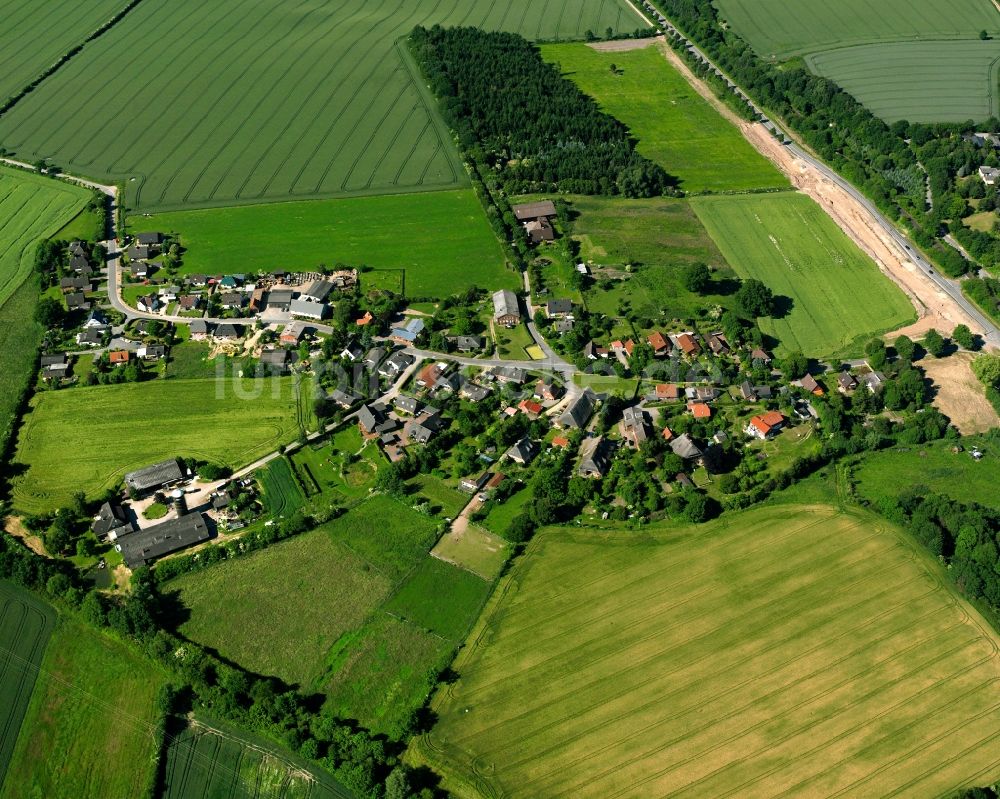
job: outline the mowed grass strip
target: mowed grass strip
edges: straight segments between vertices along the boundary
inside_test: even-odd
[[[92,43],[0,120],[0,141],[27,160],[48,156],[72,172],[126,182],[128,203],[146,210],[435,189],[469,185],[463,166],[425,87],[397,44],[416,25],[467,25],[520,32],[531,38],[581,38],[587,29],[630,31],[643,24],[635,12],[617,0],[500,0],[496,2],[419,0],[403,5],[347,0],[334,5],[267,0],[249,5],[241,0],[145,0],[108,33]],[[126,120],[92,110],[109,107],[129,108]]]
[[[903,119],[914,122],[961,122],[972,119],[981,121],[998,114],[998,61],[1000,57],[1000,42],[975,40],[965,41],[925,41],[878,43],[828,50],[806,56],[806,62],[812,71],[836,82],[884,120],[891,123]]]
[[[809,197],[794,192],[773,195],[693,198],[691,204],[729,263],[741,277],[760,279],[780,298],[781,318],[761,318],[760,329],[780,342],[778,352],[801,351],[810,357],[823,357],[859,349],[865,337],[886,332],[915,320],[915,312],[906,297]]]
[[[438,192],[163,213],[133,221],[135,230],[157,230],[178,233],[186,249],[182,273],[222,274],[275,269],[315,269],[320,263],[330,266],[338,262],[404,272],[406,294],[413,296],[447,296],[471,285],[493,288],[517,288],[519,276],[505,267],[502,251],[472,190]]]
[[[14,479],[14,505],[27,514],[48,511],[69,503],[76,490],[93,497],[118,483],[126,472],[168,457],[188,456],[236,467],[243,466],[295,439],[300,434],[297,421],[300,402],[309,402],[297,397],[292,378],[271,378],[259,381],[209,380],[153,380],[132,384],[75,388],[71,391],[47,392],[36,395],[20,429],[15,461],[26,469]]]
[[[141,796],[152,778],[154,758],[161,743],[154,731],[158,720],[155,702],[160,687],[168,681],[166,672],[117,641],[67,618],[58,621],[42,663],[18,741],[0,792],[2,799],[22,799],[34,796],[58,799]]]
[[[29,592],[10,583],[0,581],[0,645],[4,653],[0,657],[0,756],[0,784],[2,784],[35,684],[38,670],[44,656],[55,618],[53,610],[33,597]]]
[[[72,48],[83,43],[86,38],[127,4],[127,0],[89,0],[85,3],[57,3],[40,5],[29,0],[11,0],[3,5],[4,25],[0,33],[0,100],[18,93]]]
[[[919,796],[943,795],[958,786],[995,778],[995,744],[1000,735],[1000,705],[995,690],[1000,670],[995,633],[942,582],[937,566],[876,516],[819,505],[761,508],[697,528],[648,533],[641,538],[566,529],[543,530],[498,589],[453,667],[462,676],[433,700],[439,724],[418,742],[416,752],[444,770],[450,783],[487,795],[600,797],[663,796],[891,795],[896,790]]]
[[[869,42],[895,41],[918,38],[977,38],[981,29],[993,34],[1000,33],[1000,12],[990,3],[977,0],[951,0],[947,4],[934,0],[884,0],[878,4],[863,0],[842,0],[832,3],[821,0],[718,0],[716,4],[723,18],[762,55],[784,58],[824,49]]]
[[[737,128],[719,114],[666,59],[658,44],[626,52],[599,52],[583,43],[543,45],[540,50],[546,60],[559,65],[566,77],[572,80],[586,93],[594,97],[603,109],[626,124],[637,139],[639,152],[662,166],[668,173],[679,178],[681,188],[690,193],[788,187],[788,180],[745,140]]]

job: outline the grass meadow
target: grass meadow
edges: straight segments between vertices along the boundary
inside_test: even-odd
[[[791,309],[785,308],[781,318],[760,319],[761,331],[779,341],[778,353],[799,350],[812,357],[823,357],[860,350],[860,344],[869,336],[895,329],[915,319],[915,313],[908,299],[836,225],[811,198],[794,192],[743,197],[695,198],[691,201],[695,211],[729,262],[741,277],[761,279]]]
[[[43,7],[29,0],[14,0],[3,5],[4,23],[0,36],[0,102],[23,89],[69,50],[80,44],[126,4],[121,0],[91,0],[85,3],[65,3],[47,4]]]
[[[596,100],[604,110],[626,124],[637,139],[639,152],[659,164],[670,174],[679,178],[681,188],[690,193],[733,191],[789,186],[787,179],[746,141],[738,130],[704,99],[666,59],[657,45],[625,52],[599,52],[582,43],[545,45],[541,49],[545,60],[558,64],[565,75]]]
[[[307,398],[297,399],[292,377],[242,382],[247,394],[240,396],[232,380],[152,380],[138,383],[76,388],[72,390],[37,394],[20,428],[14,468],[21,472],[14,478],[13,497],[15,508],[26,513],[46,512],[69,503],[76,490],[93,497],[118,483],[126,472],[172,456],[190,456],[239,468],[299,436],[300,403],[312,410]]]
[[[84,796],[103,797],[140,796],[151,781],[155,755],[161,742],[155,732],[156,716],[155,701],[158,690],[167,680],[166,672],[117,641],[67,618],[57,622],[44,656],[19,737],[0,791],[1,799],[21,799],[38,796],[47,799],[77,799]]]
[[[44,155],[70,171],[127,183],[129,205],[145,210],[448,188],[469,184],[462,165],[425,87],[399,41],[417,24],[465,25],[521,32],[531,38],[582,37],[586,30],[633,30],[642,23],[637,15],[618,0],[508,0],[487,4],[466,0],[445,4],[430,0],[384,6],[356,0],[330,5],[309,3],[294,5],[273,0],[248,5],[240,0],[146,0],[0,119],[0,141],[29,161]],[[94,108],[128,108],[127,115],[93,113]]]
[[[450,563],[488,580],[495,579],[506,562],[510,552],[510,545],[505,539],[488,531],[484,528],[474,524],[469,524],[461,535],[447,533],[442,536],[431,552],[433,556],[443,561]]]
[[[263,550],[171,581],[168,586],[184,608],[180,633],[255,672],[273,675],[307,690],[325,693],[329,709],[396,738],[404,735],[410,715],[425,702],[438,672],[445,667],[474,620],[491,587],[491,581],[428,556],[437,536],[438,522],[389,497],[375,496],[324,526]]]
[[[4,720],[0,733],[0,785],[2,785],[36,681],[37,671],[42,662],[55,620],[55,614],[51,608],[34,598],[30,593],[11,583],[0,582],[0,640],[5,656],[0,664],[0,719]]]
[[[1000,667],[995,633],[943,581],[936,564],[920,552],[901,533],[873,515],[839,511],[827,505],[777,505],[693,528],[648,529],[640,536],[561,528],[542,531],[500,585],[454,664],[460,679],[442,688],[431,704],[440,719],[432,731],[416,740],[413,755],[443,770],[447,785],[463,795],[523,797],[720,796],[936,796],[994,779],[1000,712],[995,693]]]
[[[999,115],[998,78],[1000,74],[1000,43],[994,40],[981,41],[977,38],[966,41],[917,41],[873,43],[821,51],[805,57],[811,71],[835,81],[880,117],[889,123],[903,119],[914,122],[963,122],[970,119],[982,120]]]
[[[353,795],[329,776],[304,769],[298,761],[276,751],[273,744],[255,741],[244,734],[232,732],[213,722],[209,725],[196,720],[170,739],[166,752],[164,783],[159,799],[343,799],[349,799]]]
[[[471,188],[463,190],[315,201],[163,213],[144,218],[134,217],[131,226],[136,230],[161,230],[178,234],[186,250],[181,273],[219,274],[278,269],[313,269],[320,264],[331,266],[338,262],[375,268],[361,277],[365,286],[386,273],[398,287],[397,270],[404,270],[404,292],[411,296],[446,296],[472,284],[491,288],[518,287],[518,275],[505,267],[503,253]]]
[[[723,281],[735,275],[688,201],[665,198],[634,200],[574,196],[569,200],[576,217],[573,223],[573,236],[580,244],[579,258],[591,265],[595,282],[585,293],[585,302],[589,310],[617,317],[622,301],[628,302],[637,315],[652,319],[694,316],[708,304],[729,305],[730,297],[718,294],[696,295],[683,286],[684,268],[694,262],[705,263],[712,268],[718,280]],[[607,287],[602,287],[602,266],[613,270],[616,279]],[[632,264],[636,270],[629,275],[624,271],[627,264]]]
[[[980,462],[972,458],[968,451],[952,453],[952,443],[943,441],[927,443],[916,447],[898,448],[870,453],[854,471],[857,492],[863,497],[876,502],[883,498],[893,498],[909,488],[919,485],[962,502],[974,502],[1000,510],[1000,498],[996,491],[1000,473],[1000,445],[977,436],[961,440],[967,451],[976,445],[986,454]]]
[[[982,29],[993,35],[1000,34],[1000,16],[991,3],[977,0],[951,0],[945,4],[937,0],[886,0],[877,4],[864,0],[842,0],[834,4],[821,0],[716,0],[722,17],[763,56],[774,56],[780,59],[853,44],[918,39],[976,39]]]

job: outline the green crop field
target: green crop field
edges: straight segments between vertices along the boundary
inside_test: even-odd
[[[415,755],[440,768],[459,795],[611,797],[944,796],[962,786],[993,783],[1000,773],[995,750],[1000,736],[1000,707],[995,690],[1000,674],[997,638],[984,621],[944,583],[940,567],[885,521],[864,512],[840,512],[826,505],[784,505],[758,509],[695,528],[648,529],[640,536],[561,529],[542,530],[498,588],[453,666],[460,679],[442,689],[431,703],[440,718],[430,733],[417,739]]]
[[[210,726],[197,721],[170,738],[167,748],[163,790],[158,795],[159,799],[348,799],[353,795],[334,780],[331,776],[304,769],[298,761],[276,751],[274,745],[250,740],[241,734],[221,729],[214,723]]]
[[[261,269],[313,269],[319,264],[365,264],[376,269],[404,270],[406,294],[446,296],[474,284],[489,288],[518,287],[518,276],[505,268],[502,251],[471,188],[454,191],[277,204],[164,213],[134,221],[135,230],[159,230],[177,233],[187,250],[181,272],[209,274],[241,273]],[[369,284],[374,272],[361,277]]]
[[[11,432],[18,401],[35,368],[35,357],[43,330],[34,320],[34,310],[39,293],[36,279],[29,279],[33,268],[35,249],[39,241],[54,234],[87,203],[90,193],[83,189],[24,171],[0,167],[0,452],[4,448]],[[2,42],[7,29],[0,36]]]
[[[19,432],[16,462],[27,466],[27,471],[16,478],[13,491],[15,507],[24,512],[44,512],[69,503],[75,491],[83,491],[92,497],[118,483],[126,472],[171,456],[190,456],[239,468],[298,437],[299,405],[292,378],[271,378],[259,381],[207,380],[153,380],[139,383],[77,388],[73,390],[37,394]]]
[[[29,0],[10,0],[2,4],[4,24],[0,34],[0,102],[23,89],[72,48],[78,45],[127,4],[127,0],[89,0],[83,3],[57,3],[40,5]]]
[[[0,306],[4,303],[32,272],[35,247],[38,241],[54,234],[80,211],[90,198],[90,193],[82,188],[25,171],[0,167]]]
[[[78,799],[82,797],[139,797],[153,778],[154,757],[161,742],[154,733],[158,721],[155,700],[160,687],[167,681],[166,673],[119,642],[72,620],[62,618],[56,625],[47,648],[0,794],[1,799],[24,799],[29,796],[50,799]]]
[[[655,46],[624,52],[599,52],[583,44],[561,44],[542,46],[543,58],[560,66],[564,74],[597,100],[603,109],[626,124],[637,139],[639,152],[662,166],[669,173],[679,178],[681,188],[688,192],[731,191],[788,186],[788,180],[743,138],[739,131],[691,87]],[[613,63],[619,72],[613,73],[610,68]]]
[[[901,290],[879,272],[875,264],[846,236],[812,199],[802,194],[784,193],[749,197],[728,197],[696,198],[691,201],[695,211],[734,269],[744,278],[757,278],[771,288],[776,296],[790,299],[791,307],[783,318],[759,320],[762,331],[780,341],[779,353],[799,350],[811,357],[822,357],[859,349],[858,341],[901,326],[915,319],[913,308]]]
[[[1000,35],[1000,13],[989,1],[973,0],[885,0],[877,4],[866,0],[843,0],[833,3],[822,0],[715,0],[721,16],[762,55],[784,58],[836,47],[879,41],[895,41],[917,39],[976,39],[981,30]]]
[[[586,30],[632,30],[642,24],[637,15],[617,0],[505,0],[487,4],[466,0],[445,4],[430,0],[385,6],[354,0],[333,4],[261,2],[248,5],[241,0],[145,0],[104,36],[95,41],[0,119],[0,141],[24,158],[51,157],[69,171],[127,183],[129,204],[144,209],[264,202],[285,199],[422,190],[467,185],[467,176],[427,91],[398,40],[418,24],[468,25],[521,32],[532,38],[582,37]],[[93,113],[98,108],[122,109],[123,113]]]
[[[10,583],[0,581],[0,642],[4,655],[0,665],[0,718],[3,722],[0,732],[0,785],[2,785],[36,681],[37,671],[42,661],[53,627],[55,615],[51,608],[35,599],[30,593]]]
[[[288,517],[304,503],[304,497],[302,491],[293,473],[287,457],[281,456],[269,461],[265,467],[258,471],[257,475],[263,490],[263,498],[269,512],[276,517]]]
[[[876,43],[823,51],[807,56],[806,63],[812,71],[835,81],[883,119],[890,122],[902,119],[915,122],[961,122],[969,119],[982,120],[999,115],[998,84],[1000,77],[1000,42],[974,40],[965,41],[931,41]]]
[[[972,458],[968,451],[954,453],[950,442],[933,442],[914,447],[898,448],[870,453],[854,471],[858,494],[875,502],[885,497],[894,498],[901,493],[916,486],[926,486],[928,490],[945,495],[962,502],[974,502],[1000,510],[1000,498],[997,494],[996,487],[1000,478],[1000,446],[980,437],[962,439],[966,451],[977,445],[985,454],[981,461]]]

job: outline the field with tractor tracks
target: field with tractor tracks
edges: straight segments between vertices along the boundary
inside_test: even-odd
[[[939,566],[898,530],[874,515],[822,505],[781,505],[757,509],[697,527],[629,534],[551,528],[540,532],[499,586],[454,664],[458,680],[442,688],[431,704],[440,721],[417,741],[413,755],[441,769],[458,795],[525,797],[612,797],[941,796],[967,785],[992,783],[1000,773],[995,744],[1000,740],[1000,653],[995,632],[945,582]]]

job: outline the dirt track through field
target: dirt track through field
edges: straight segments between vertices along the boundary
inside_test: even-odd
[[[902,333],[918,337],[931,328],[948,331],[958,324],[965,324],[976,331],[980,327],[946,294],[938,289],[928,277],[922,274],[895,242],[883,231],[865,208],[842,188],[823,176],[811,165],[797,158],[774,138],[763,124],[747,122],[739,118],[715,96],[709,88],[693,74],[687,66],[664,42],[659,48],[665,57],[706,100],[741,130],[745,138],[762,154],[774,163],[790,180],[795,188],[813,198],[845,233],[876,263],[880,270],[896,283],[912,302],[919,316],[916,323],[889,334],[891,338]]]

